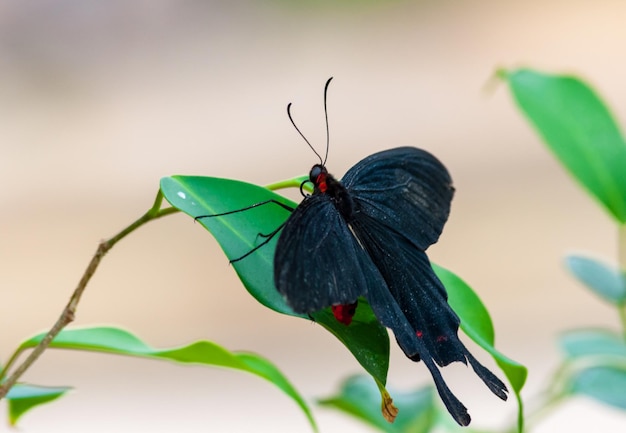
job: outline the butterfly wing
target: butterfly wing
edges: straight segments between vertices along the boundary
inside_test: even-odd
[[[449,173],[440,161],[424,150],[411,147],[399,147],[370,155],[351,168],[341,180],[358,205],[357,212],[363,213],[384,224],[388,230],[397,231],[407,238],[418,248],[423,250],[437,241],[450,212],[450,205],[454,191]]]
[[[417,249],[406,238],[386,229],[384,225],[375,220],[362,216],[353,223],[353,229],[384,279],[385,285],[368,287],[367,298],[379,321],[393,331],[398,343],[407,356],[414,361],[422,360],[431,372],[439,393],[448,410],[460,425],[466,425],[471,421],[465,407],[454,395],[447,386],[437,366],[442,367],[456,361],[470,364],[477,374],[495,395],[506,401],[507,396],[507,388],[494,374],[476,360],[458,338],[459,319],[447,302],[447,295],[444,287],[435,274],[425,253]]]
[[[310,313],[332,305],[355,303],[358,297],[364,295],[369,284],[380,284],[382,280],[379,273],[358,242],[328,196],[324,194],[315,194],[305,198],[288,219],[278,240],[274,261],[274,271],[275,285],[292,309],[298,313]]]
[[[447,302],[447,292],[435,274],[424,251],[431,244],[436,242],[447,219],[454,190],[447,170],[435,157],[420,149],[405,147],[377,153],[366,158],[349,170],[343,181],[354,202],[355,214],[351,224],[354,232],[385,281],[384,286],[369,286],[366,296],[380,322],[393,330],[399,345],[410,359],[416,361],[423,360],[432,375],[439,393],[448,410],[459,424],[468,425],[470,418],[465,407],[449,390],[438,368],[456,361],[469,364],[493,393],[506,400],[506,386],[493,374],[473,357],[458,338],[459,319]]]

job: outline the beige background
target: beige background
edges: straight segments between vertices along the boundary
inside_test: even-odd
[[[457,188],[451,219],[430,257],[461,275],[479,292],[494,317],[500,349],[531,368],[526,395],[536,392],[559,359],[554,337],[563,330],[580,326],[617,326],[617,315],[566,275],[561,259],[568,250],[586,250],[612,260],[616,250],[616,230],[610,219],[562,171],[515,109],[505,86],[484,90],[496,67],[527,65],[550,71],[573,71],[589,79],[608,101],[622,125],[626,120],[625,2],[618,1],[443,1],[333,2],[245,1],[222,2],[92,1],[2,2],[0,10],[0,357],[4,362],[22,339],[53,324],[100,240],[114,234],[150,207],[161,177],[173,174],[198,174],[236,178],[262,184],[305,173],[316,159],[288,122],[284,108],[291,100],[296,121],[314,144],[323,147],[322,83],[330,76],[336,77],[330,90],[331,147],[328,166],[337,176],[367,154],[399,145],[416,145],[432,151],[449,166]],[[147,225],[117,246],[106,258],[81,303],[76,324],[115,324],[128,328],[155,346],[178,345],[205,338],[231,349],[253,350],[273,360],[308,398],[329,395],[343,377],[360,371],[355,361],[331,336],[311,324],[272,313],[255,302],[242,287],[212,238],[187,217],[176,215]],[[241,432],[307,432],[306,420],[291,401],[259,378],[225,370],[198,368],[100,355],[49,351],[28,373],[24,379],[40,384],[77,386],[74,393],[23,418],[23,432]],[[446,369],[450,385],[470,409],[475,426],[499,426],[515,413],[515,402],[501,403],[464,367]],[[617,431],[626,427],[626,415],[580,398],[546,420],[535,431]],[[408,361],[394,344],[389,384],[406,390],[432,381],[425,368]],[[322,432],[361,432],[370,430],[329,410],[314,409]],[[490,367],[494,365],[484,353],[477,353]]]

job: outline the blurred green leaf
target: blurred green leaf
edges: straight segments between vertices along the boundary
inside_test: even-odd
[[[626,301],[626,277],[618,268],[591,258],[575,255],[571,255],[566,257],[565,263],[570,272],[579,280],[599,296],[613,304],[618,305],[623,305]]]
[[[584,395],[595,399],[601,402],[626,410],[626,341],[619,335],[607,330],[593,329],[583,329],[565,333],[560,337],[559,342],[568,361],[568,370],[572,371],[564,377],[564,392]]]
[[[592,398],[604,403],[626,411],[626,365],[621,366],[597,366],[588,368],[578,372],[571,380],[568,391],[572,393],[584,395]]]
[[[518,426],[520,432],[523,428],[523,402],[520,394],[527,377],[527,368],[496,350],[494,346],[495,340],[493,325],[489,313],[476,293],[459,277],[450,271],[437,265],[433,264],[433,268],[447,290],[449,297],[449,302],[453,309],[459,316],[461,320],[461,328],[465,334],[481,347],[491,354],[508,379],[512,387],[518,403]]]
[[[577,78],[570,76],[551,75],[527,69],[500,72],[509,84],[514,97],[519,107],[540,134],[550,149],[571,174],[605,207],[616,220],[622,223],[626,223],[626,144],[610,112],[597,94],[587,85]]]
[[[15,425],[22,416],[27,412],[37,406],[43,404],[50,402],[60,397],[70,390],[70,387],[46,387],[21,383],[16,383],[10,390],[6,397],[8,408],[9,421],[11,425]]]
[[[359,419],[383,432],[396,433],[425,433],[431,430],[435,416],[434,393],[433,388],[430,386],[409,392],[403,392],[393,391],[394,398],[393,402],[400,411],[394,423],[387,422],[380,413],[380,395],[376,384],[368,377],[359,375],[351,377],[344,381],[338,394],[318,401],[320,405],[336,409]]]
[[[559,343],[567,358],[573,359],[591,356],[593,357],[602,356],[610,356],[623,357],[626,364],[626,341],[619,335],[607,330],[591,329],[583,329],[581,330],[570,331],[561,335],[559,339]]]
[[[265,188],[240,181],[207,177],[183,176],[174,176],[161,179],[161,190],[170,204],[193,217],[232,211],[270,200],[275,200],[295,209],[295,203]],[[361,301],[351,326],[340,325],[329,310],[313,314],[315,320],[339,339],[351,352],[362,366],[381,385],[385,385],[389,358],[389,338],[386,329],[378,323],[367,303]],[[215,218],[205,218],[198,220],[216,239],[230,260],[241,257],[264,240],[258,233],[268,234],[278,228],[290,215],[289,211],[276,204],[266,204],[246,211]],[[309,316],[297,315],[289,308],[274,286],[273,275],[273,260],[277,235],[273,240],[244,259],[232,264],[247,290],[262,304],[278,312],[307,319]],[[297,178],[277,185],[284,186],[299,186],[303,178]]]
[[[257,355],[244,352],[232,352],[214,343],[206,341],[199,341],[183,347],[163,349],[157,349],[148,345],[132,334],[122,329],[111,327],[90,327],[64,330],[51,342],[50,348],[82,350],[173,361],[180,363],[189,363],[230,368],[248,372],[263,378],[272,383],[294,400],[305,414],[314,430],[318,430],[309,408],[305,401],[296,390],[277,368],[267,360]],[[20,346],[20,350],[34,347],[44,338],[45,332],[23,342]]]

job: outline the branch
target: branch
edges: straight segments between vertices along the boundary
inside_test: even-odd
[[[69,301],[53,326],[42,340],[22,363],[12,373],[0,387],[0,399],[6,396],[11,388],[28,369],[40,356],[63,328],[74,320],[77,307],[82,295],[104,256],[117,242],[144,224],[152,220],[177,212],[179,209],[171,208],[161,209],[163,198],[161,191],[159,191],[152,208],[141,217],[112,238],[101,242],[81,278]],[[18,348],[9,361],[0,375],[0,380],[10,368],[21,352],[21,348]]]

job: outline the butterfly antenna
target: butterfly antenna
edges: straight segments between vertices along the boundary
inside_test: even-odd
[[[322,164],[323,166],[323,162],[321,157],[319,154],[307,139],[296,125],[291,115],[290,109],[292,104],[293,103],[289,103],[287,107],[287,111],[289,119],[296,130],[312,150],[317,156]]]
[[[325,85],[324,92],[324,106],[325,118],[327,137],[326,147],[326,151],[324,159],[322,165],[326,165],[325,164],[327,160],[329,148],[329,126],[328,122],[327,101],[327,93],[329,85],[333,77],[330,77],[327,81]]]

